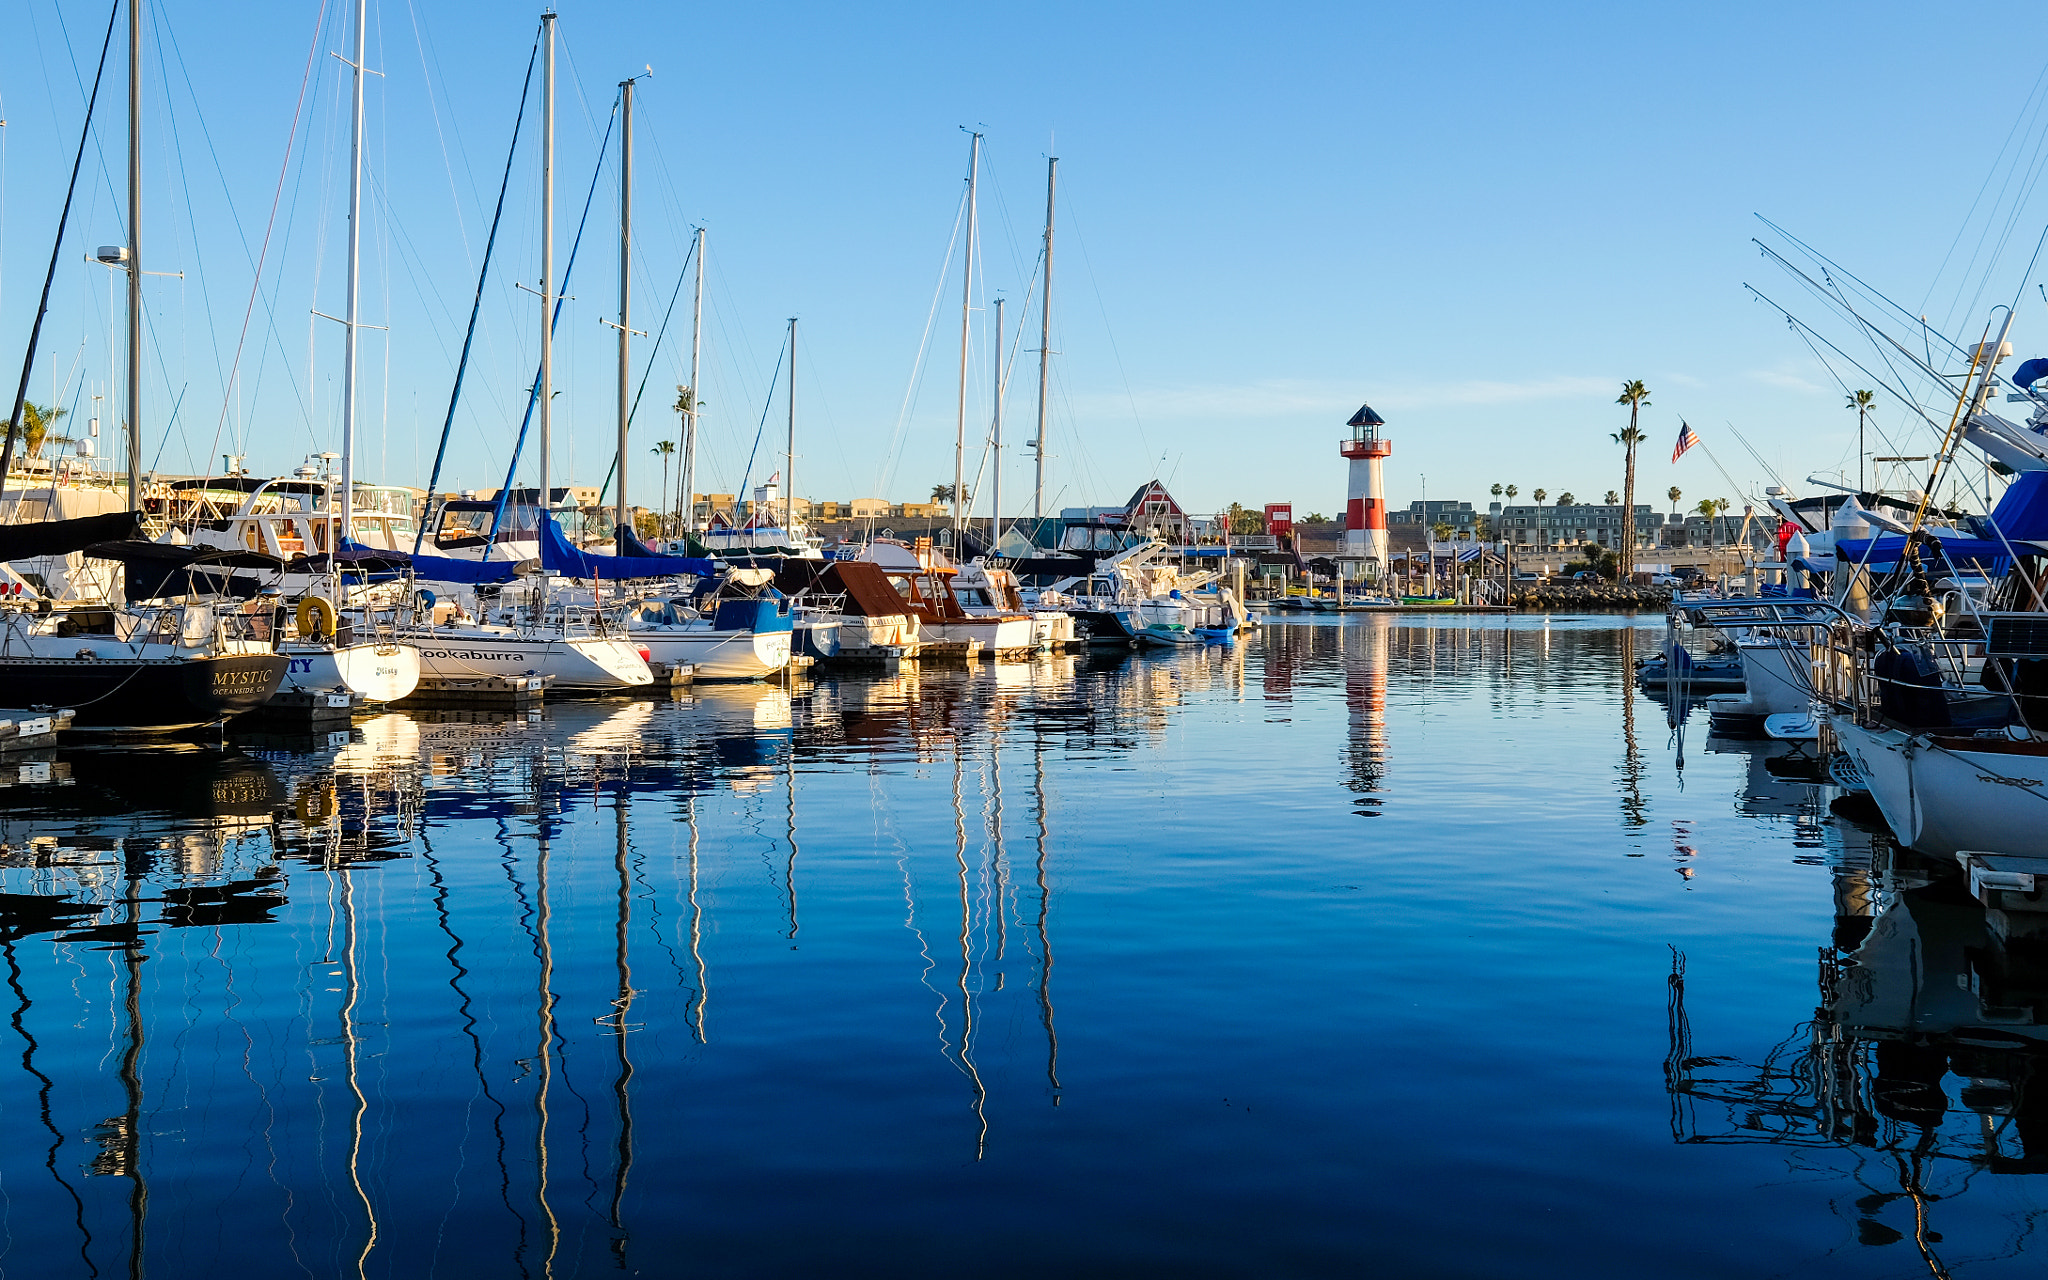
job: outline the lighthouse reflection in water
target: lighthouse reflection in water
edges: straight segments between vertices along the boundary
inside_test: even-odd
[[[1658,619],[1351,616],[1273,622],[1232,648],[922,669],[549,706],[520,716],[379,715],[338,734],[162,749],[68,748],[0,765],[0,942],[11,1066],[0,1070],[0,1262],[9,1274],[493,1275],[1171,1272],[1175,1274],[1866,1274],[1872,1267],[1984,1276],[2033,1266],[2032,1224],[2048,1202],[2048,1095],[2037,1028],[2048,974],[2030,939],[1889,838],[1797,748],[1674,737],[1627,677]]]

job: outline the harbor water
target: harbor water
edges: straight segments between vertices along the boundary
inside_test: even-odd
[[[1662,618],[1354,616],[1273,621],[1235,646],[700,687],[668,699],[562,701],[522,716],[380,715],[321,739],[237,739],[225,748],[69,748],[1,767],[0,1267],[6,1276],[1141,1275],[2010,1275],[2036,1270],[2048,1159],[2026,1090],[2029,976],[1987,941],[1982,910],[1902,858],[1797,748],[1713,740],[1696,712],[1678,733],[1628,678],[1634,656],[1655,651]],[[1915,1036],[1944,1000],[1965,1028]],[[1882,961],[1905,930],[1911,963]]]

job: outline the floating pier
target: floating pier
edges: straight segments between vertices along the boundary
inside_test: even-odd
[[[60,734],[70,729],[74,715],[70,709],[47,711],[0,709],[0,755],[57,746]]]
[[[695,664],[650,662],[649,667],[654,679],[651,690],[665,691],[680,688],[687,688],[693,684],[696,668]]]
[[[896,670],[905,660],[918,660],[921,656],[923,647],[917,643],[860,647],[843,646],[827,663],[827,667],[866,668],[879,667],[886,670]]]
[[[541,705],[552,678],[545,676],[486,676],[482,677],[422,677],[413,693],[391,705],[401,708],[462,708],[486,710],[523,710]]]
[[[307,729],[334,724],[347,725],[362,704],[359,695],[343,692],[282,691],[276,694],[261,707],[233,718],[238,727],[274,726]]]

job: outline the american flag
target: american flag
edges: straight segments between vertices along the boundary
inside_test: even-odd
[[[1672,462],[1676,463],[1685,452],[1700,444],[1700,439],[1690,426],[1682,420],[1681,427],[1672,456]]]

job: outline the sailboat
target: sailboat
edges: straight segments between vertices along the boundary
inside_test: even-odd
[[[301,593],[297,614],[297,635],[277,646],[290,660],[284,688],[300,692],[350,693],[372,702],[394,702],[414,692],[421,675],[421,660],[417,648],[397,638],[395,618],[381,626],[370,623],[371,638],[360,642],[342,629],[350,599],[344,562],[355,527],[354,453],[356,430],[364,101],[366,0],[357,0],[353,36],[351,166],[350,170],[341,456],[338,483],[326,486],[327,519],[311,530],[317,537],[324,522],[327,546],[327,594]],[[356,621],[369,622],[368,610],[352,611]]]
[[[654,681],[644,652],[597,611],[553,599],[547,570],[536,567],[533,559],[491,560],[499,535],[491,525],[478,525],[478,560],[444,556],[412,557],[416,578],[445,586],[450,598],[445,604],[430,591],[422,592],[416,620],[401,636],[418,647],[423,675],[439,679],[545,677],[560,691],[605,692],[649,685]],[[533,392],[540,422],[539,502],[530,510],[535,536],[534,559],[551,550],[574,557],[552,520],[550,472],[553,319],[556,302],[553,257],[555,13],[543,13],[544,81],[541,167],[543,175],[540,369]]]
[[[76,708],[73,728],[155,734],[206,727],[266,703],[277,689],[288,664],[250,619],[220,597],[234,567],[275,568],[269,557],[213,556],[142,542],[140,447],[141,379],[140,19],[131,4],[129,30],[128,246],[102,254],[128,271],[128,512],[0,528],[0,563],[70,556],[90,550],[99,559],[124,561],[123,602],[106,597],[60,604],[47,589],[24,593],[28,575],[16,570],[0,620],[0,705],[27,708]],[[19,423],[42,321],[100,85],[97,75],[66,200],[10,423]],[[10,468],[14,433],[0,447],[0,489]],[[230,573],[194,572],[203,559]]]

